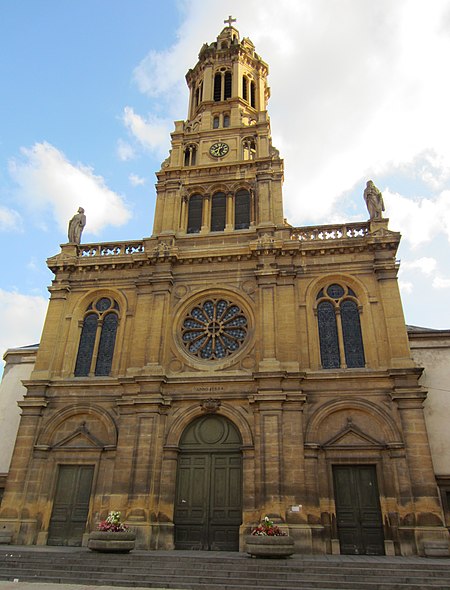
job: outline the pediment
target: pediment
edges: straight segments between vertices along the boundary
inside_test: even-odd
[[[383,443],[370,436],[365,433],[352,423],[350,419],[347,422],[347,426],[343,430],[323,444],[323,447],[328,448],[332,447],[347,448],[361,448],[374,447],[378,448],[386,446]]]
[[[60,440],[53,445],[54,449],[60,448],[83,449],[102,449],[105,445],[87,429],[87,428],[84,422],[74,432]]]

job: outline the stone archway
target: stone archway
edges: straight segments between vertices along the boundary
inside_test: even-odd
[[[242,459],[241,452],[242,440],[239,432],[232,422],[221,416],[209,414],[196,419],[187,426],[180,440],[180,453],[178,459],[176,493],[174,511],[175,537],[175,549],[222,550],[231,551],[239,549],[239,530],[242,520]]]

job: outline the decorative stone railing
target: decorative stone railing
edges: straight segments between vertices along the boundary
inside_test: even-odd
[[[144,252],[145,250],[143,241],[134,241],[130,242],[107,243],[93,244],[84,244],[79,247],[79,255],[83,257],[92,257],[115,256],[145,253]]]
[[[322,226],[309,226],[291,229],[291,240],[302,241],[306,242],[324,240],[330,240],[350,238],[360,238],[366,236],[369,232],[369,222],[359,222],[357,223],[350,223]]]
[[[346,223],[345,224],[309,226],[297,228],[290,228],[290,239],[294,241],[308,242],[343,239],[350,238],[360,238],[369,234],[369,222]],[[78,256],[87,258],[131,255],[136,254],[141,254],[145,252],[145,245],[144,241],[129,241],[125,242],[88,244],[78,245]]]

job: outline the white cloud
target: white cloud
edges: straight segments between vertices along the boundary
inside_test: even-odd
[[[0,324],[3,328],[0,332],[0,352],[2,356],[7,348],[35,344],[39,342],[47,308],[48,300],[40,296],[31,296],[12,291],[7,291],[0,288]]]
[[[384,193],[384,199],[386,207],[386,212],[391,222],[392,227],[400,228],[405,239],[409,241],[414,248],[431,240],[442,232],[450,242],[450,190],[442,191],[439,195],[434,198],[421,198],[411,199],[387,190]]]
[[[20,215],[16,210],[10,209],[6,207],[0,206],[0,231],[22,231],[22,219]]]
[[[402,262],[402,269],[405,270],[416,269],[427,275],[431,274],[436,270],[437,266],[437,262],[435,258],[429,257],[422,257],[418,259],[413,261],[406,261]]]
[[[18,184],[20,188],[18,196],[25,207],[38,217],[35,221],[38,225],[43,226],[43,214],[50,209],[60,229],[66,233],[67,223],[81,205],[85,208],[87,217],[85,233],[97,234],[107,225],[120,226],[127,222],[131,216],[123,197],[109,189],[101,176],[95,175],[91,168],[79,163],[73,165],[63,153],[49,143],[35,143],[32,148],[22,148],[23,160],[12,159],[9,163],[10,174]]]
[[[432,286],[436,289],[445,289],[450,288],[450,279],[448,279],[440,277],[436,277],[433,281]]]
[[[117,143],[117,154],[118,158],[122,161],[126,161],[134,159],[136,155],[133,146],[121,139],[119,139]]]
[[[129,180],[133,187],[134,186],[138,186],[143,185],[146,183],[146,179],[138,176],[138,175],[132,173],[132,174],[129,175]]]
[[[151,113],[146,120],[140,115],[135,113],[132,107],[127,106],[124,110],[123,119],[124,124],[138,142],[146,149],[155,152],[159,155],[163,155],[167,153],[168,149],[170,132],[173,128],[173,121],[168,119],[162,119]]]
[[[399,288],[402,294],[408,294],[412,293],[413,289],[413,283],[409,281],[407,281],[399,280]]]
[[[327,0],[279,0],[275,11],[271,0],[228,0],[227,12],[238,15],[237,27],[242,36],[249,35],[256,46],[256,50],[270,65],[270,81],[273,91],[269,105],[274,143],[285,160],[285,184],[284,197],[287,216],[294,225],[328,221],[335,209],[341,209],[340,197],[364,178],[371,178],[403,164],[432,149],[434,155],[429,164],[442,172],[423,170],[423,181],[441,184],[447,178],[450,160],[446,122],[450,93],[449,77],[445,75],[450,47],[450,36],[446,30],[448,4],[447,0],[435,0],[430,6],[419,0],[357,0],[343,0],[334,3]],[[188,68],[193,67],[202,42],[212,42],[223,26],[223,4],[210,3],[205,11],[203,0],[192,0],[181,5],[186,14],[174,45],[164,52],[151,51],[135,69],[134,76],[141,91],[155,98],[166,98],[169,112],[177,108],[177,118],[185,117],[187,112],[186,94],[180,96],[179,84]]]

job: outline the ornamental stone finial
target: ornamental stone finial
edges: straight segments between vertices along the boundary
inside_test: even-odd
[[[381,191],[375,186],[372,180],[369,180],[366,185],[364,192],[364,198],[370,217],[370,221],[378,220],[382,219],[382,212],[385,210],[384,203]]]

